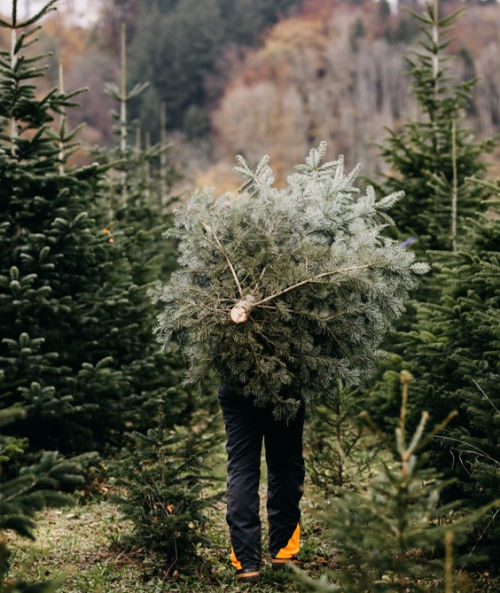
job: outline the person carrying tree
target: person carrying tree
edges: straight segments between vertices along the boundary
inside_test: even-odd
[[[165,235],[179,239],[179,269],[171,275],[169,282],[155,291],[155,299],[165,303],[156,328],[157,338],[166,347],[174,337],[189,360],[188,380],[198,383],[213,369],[220,379],[218,397],[225,421],[228,461],[227,515],[232,543],[231,557],[238,581],[257,581],[261,562],[261,527],[258,495],[261,448],[265,443],[268,478],[269,543],[273,568],[281,568],[298,560],[301,533],[299,504],[304,480],[302,441],[305,407],[335,391],[339,380],[346,386],[356,385],[369,376],[376,364],[378,347],[393,322],[404,310],[404,303],[416,282],[415,275],[427,272],[428,265],[414,262],[414,254],[382,233],[393,222],[386,212],[402,195],[401,191],[376,201],[374,189],[368,186],[363,194],[353,184],[360,167],[344,175],[343,158],[324,163],[327,145],[321,142],[288,179],[288,187],[275,189],[273,173],[266,156],[253,172],[240,156],[236,170],[247,179],[237,195],[227,193],[216,199],[210,190],[196,191],[187,205],[176,212],[175,227]]]

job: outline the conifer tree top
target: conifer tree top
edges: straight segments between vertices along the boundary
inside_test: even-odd
[[[158,340],[166,346],[173,336],[182,347],[190,363],[189,380],[198,381],[209,368],[215,368],[222,380],[238,381],[244,384],[246,394],[255,398],[258,405],[272,405],[277,416],[293,414],[299,396],[312,401],[315,395],[330,389],[338,377],[349,383],[357,383],[369,373],[374,363],[376,349],[393,320],[400,315],[416,274],[426,272],[426,264],[413,263],[413,254],[382,234],[385,227],[394,223],[386,212],[403,193],[394,193],[377,202],[372,186],[363,193],[354,185],[360,167],[345,175],[342,156],[332,162],[323,162],[328,147],[324,143],[310,152],[304,164],[298,165],[284,190],[273,187],[273,174],[266,156],[253,172],[241,156],[236,169],[246,179],[238,196],[228,193],[216,199],[210,190],[196,191],[187,205],[176,212],[176,228],[168,234],[180,239],[180,268],[165,286],[158,288],[153,297],[165,304],[156,329]]]

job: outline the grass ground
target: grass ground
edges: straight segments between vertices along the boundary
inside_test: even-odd
[[[58,591],[62,593],[161,593],[180,592],[185,593],[211,591],[218,593],[247,590],[249,585],[237,585],[234,580],[234,572],[230,564],[228,531],[225,522],[225,505],[221,503],[213,510],[207,533],[210,545],[198,551],[205,562],[194,559],[194,565],[188,570],[177,569],[167,579],[154,574],[154,566],[144,561],[138,551],[124,549],[120,542],[121,536],[130,532],[131,524],[120,516],[120,512],[107,495],[99,499],[62,509],[47,509],[37,516],[36,540],[32,542],[13,538],[9,545],[13,551],[11,576],[36,581],[65,577]],[[303,503],[304,525],[304,542],[302,552],[305,570],[317,575],[334,558],[320,542],[320,528],[310,513],[314,504],[311,496],[306,496]],[[303,590],[284,575],[277,574],[264,566],[261,582],[253,591],[286,591],[291,593]],[[265,490],[261,491],[261,498],[265,499]]]
[[[7,544],[13,553],[11,560],[11,577],[34,581],[63,579],[57,593],[225,593],[251,590],[255,593],[283,592],[296,593],[304,591],[303,587],[285,575],[273,573],[269,567],[270,558],[265,555],[261,581],[257,586],[236,583],[229,557],[230,546],[227,526],[225,522],[225,502],[220,502],[212,509],[205,533],[207,544],[198,548],[198,556],[188,568],[174,567],[167,576],[160,576],[151,557],[145,559],[140,550],[123,546],[123,537],[132,531],[132,524],[123,518],[112,498],[113,490],[111,486],[92,499],[84,498],[75,506],[59,509],[47,509],[37,515],[36,539],[32,542],[12,536]],[[336,560],[335,550],[322,531],[322,521],[317,509],[325,505],[324,496],[310,484],[306,484],[305,493],[302,503],[302,519],[303,537],[301,555],[305,572],[315,579],[328,570],[335,576]],[[462,574],[453,593],[495,593],[499,584],[498,579],[492,579],[487,571],[472,575]],[[267,535],[265,516],[265,488],[261,487],[264,551]],[[224,474],[224,454],[213,460],[216,474]],[[442,583],[434,581],[428,589],[428,593],[443,592]],[[266,482],[265,469],[263,465],[264,473],[262,483]]]

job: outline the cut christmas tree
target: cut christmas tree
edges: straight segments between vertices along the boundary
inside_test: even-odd
[[[240,382],[246,396],[254,397],[257,405],[271,405],[276,417],[291,417],[301,398],[312,402],[317,395],[331,392],[338,377],[348,384],[356,384],[369,375],[376,359],[377,347],[395,319],[402,313],[409,290],[414,286],[416,275],[427,271],[427,264],[414,262],[414,255],[382,233],[393,222],[386,212],[402,195],[400,191],[377,201],[372,186],[363,193],[353,185],[360,167],[344,175],[343,158],[323,164],[327,148],[324,143],[311,151],[304,164],[297,166],[285,189],[274,189],[272,171],[265,156],[254,173],[240,156],[237,169],[246,179],[238,196],[228,193],[216,199],[209,190],[195,192],[187,206],[176,212],[176,228],[171,232],[180,242],[180,269],[172,275],[168,283],[154,292],[154,298],[165,304],[156,329],[158,340],[166,346],[172,338],[179,342],[189,361],[188,381],[198,381],[213,367],[222,381]]]

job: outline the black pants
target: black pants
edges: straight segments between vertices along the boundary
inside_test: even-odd
[[[261,448],[264,439],[268,472],[268,490],[267,505],[270,539],[269,549],[273,558],[290,558],[299,551],[300,529],[300,511],[299,504],[302,494],[305,471],[302,450],[302,437],[304,421],[304,403],[300,406],[296,418],[287,424],[274,419],[270,408],[256,408],[251,399],[243,396],[240,389],[223,383],[219,389],[219,401],[222,409],[227,435],[228,472],[227,485],[227,520],[230,530],[233,566],[237,569],[259,567],[261,558],[261,524],[259,514],[259,489]]]

